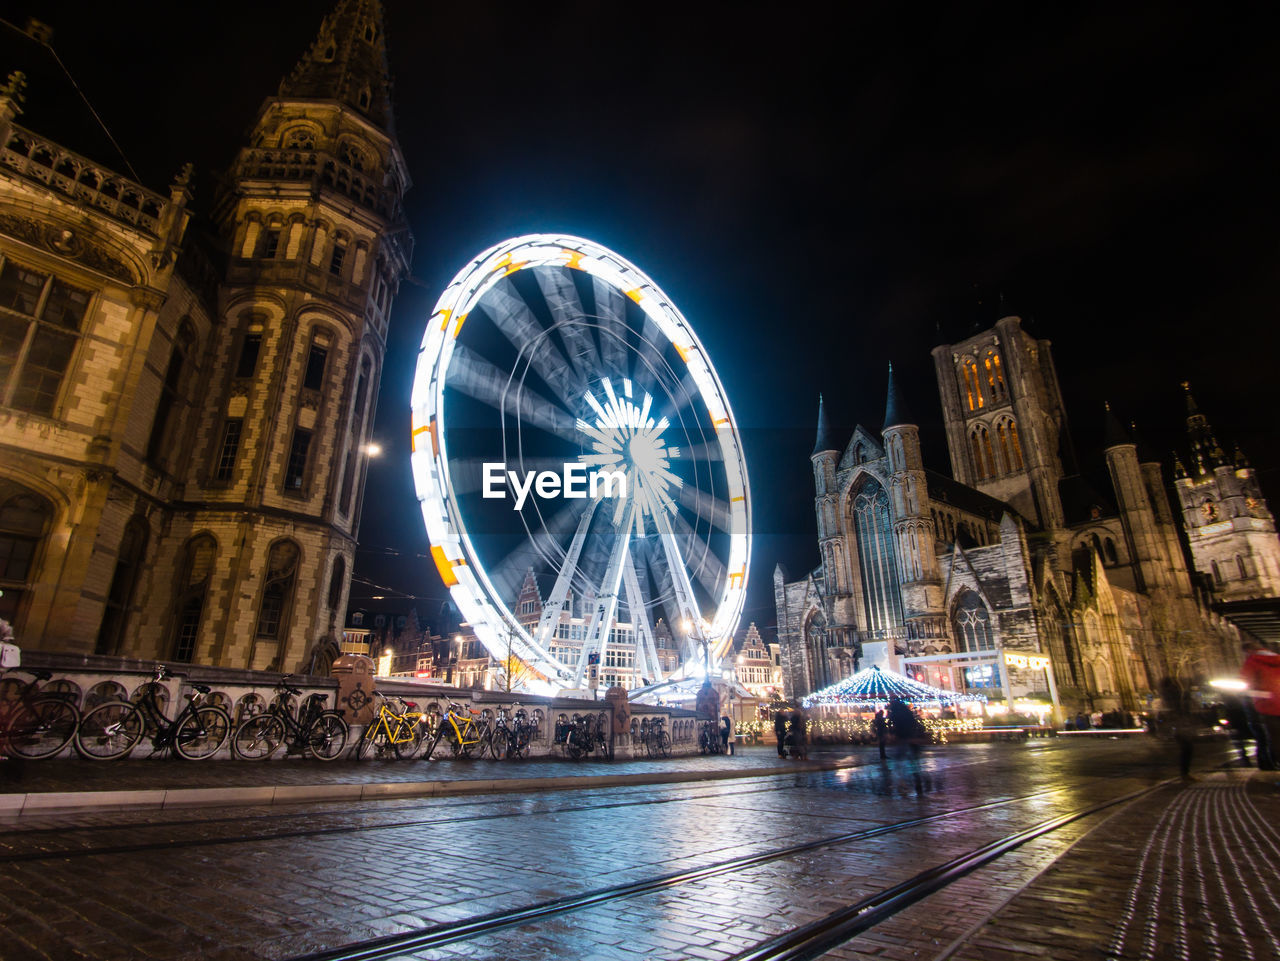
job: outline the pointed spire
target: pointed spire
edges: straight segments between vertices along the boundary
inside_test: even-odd
[[[893,374],[892,362],[888,367],[888,383],[886,407],[882,432],[896,426],[910,425],[914,423],[908,411]]]
[[[1188,477],[1188,473],[1184,465],[1176,452],[1173,453],[1174,463],[1174,472],[1175,478],[1184,479]]]
[[[1186,393],[1188,414],[1187,421],[1188,434],[1193,454],[1199,473],[1203,474],[1212,469],[1224,465],[1226,461],[1225,454],[1216,439],[1206,417],[1200,411],[1190,391],[1189,382],[1185,381],[1181,383]]]
[[[1120,446],[1133,445],[1133,440],[1129,436],[1115,413],[1108,402],[1104,402],[1105,411],[1104,424],[1104,449],[1109,449]]]
[[[388,133],[395,133],[391,101],[391,83],[386,49],[383,10],[379,0],[338,0],[336,7],[323,21],[316,39],[291,72],[280,84],[279,96],[289,98],[338,101],[352,108]]]
[[[1249,468],[1250,463],[1247,457],[1244,453],[1238,442],[1235,446],[1233,455],[1234,465],[1237,469]]]
[[[820,392],[817,431],[814,449],[810,457],[823,453],[837,450],[831,440],[823,396]]]

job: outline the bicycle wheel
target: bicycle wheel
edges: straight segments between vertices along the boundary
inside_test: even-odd
[[[342,756],[345,750],[349,733],[349,729],[344,719],[337,712],[327,712],[318,716],[308,728],[304,736],[305,747],[312,757],[325,761],[334,760]]]
[[[357,760],[362,760],[368,757],[378,760],[385,759],[391,752],[390,739],[386,723],[380,718],[370,727],[366,729],[357,746],[356,754]]]
[[[60,752],[75,735],[80,714],[73,705],[61,698],[38,698],[23,706],[12,716],[4,736],[0,741],[12,755],[28,759],[40,759],[52,757]]]
[[[397,758],[403,760],[409,760],[414,756],[422,745],[423,736],[420,724],[413,720],[402,718],[397,725],[392,740],[392,745]]]
[[[86,759],[111,760],[126,756],[142,738],[145,726],[144,719],[136,706],[128,702],[108,702],[93,709],[83,716],[74,737],[74,745],[77,752]]]
[[[173,734],[173,747],[179,756],[188,760],[203,760],[209,758],[224,746],[230,734],[231,724],[230,717],[225,710],[206,704],[183,718]]]
[[[488,745],[491,755],[494,760],[503,760],[507,757],[510,743],[510,739],[507,731],[500,728],[494,731],[489,741]]]
[[[665,730],[659,732],[656,739],[657,743],[657,749],[662,757],[669,757],[671,753],[671,740],[669,735]]]
[[[515,759],[521,759],[527,756],[529,752],[529,740],[528,733],[522,729],[517,729],[509,739],[508,748],[508,758]]]
[[[250,715],[236,727],[232,737],[232,753],[236,758],[244,760],[262,760],[271,756],[284,742],[286,735],[284,722],[277,715],[271,714]]]
[[[484,742],[474,740],[477,736],[477,732],[471,727],[462,732],[461,739],[450,731],[448,737],[452,753],[455,758],[470,758],[474,750]]]

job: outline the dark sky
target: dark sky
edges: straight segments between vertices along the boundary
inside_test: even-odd
[[[1052,344],[1083,466],[1103,477],[1099,444],[1104,399],[1164,454],[1183,444],[1185,378],[1225,444],[1241,443],[1278,505],[1277,363],[1278,79],[1275,32],[1256,7],[1173,9],[1163,3],[1093,11],[1050,5],[789,5],[451,4],[393,0],[386,5],[399,134],[415,184],[406,202],[417,245],[413,277],[397,301],[377,427],[387,455],[371,474],[361,539],[363,551],[400,550],[399,561],[370,566],[377,553],[361,553],[358,568],[405,594],[437,595],[411,490],[407,460],[407,402],[420,329],[440,290],[470,257],[503,238],[546,229],[581,235],[613,248],[645,270],[680,306],[709,350],[747,437],[756,528],[748,619],[772,625],[771,572],[780,560],[797,576],[817,562],[809,457],[819,390],[843,436],[857,421],[877,430],[883,413],[886,366],[892,359],[921,427],[930,467],[949,473],[929,349],[1015,312]],[[55,27],[54,46],[146,184],[160,190],[187,159],[201,170],[199,205],[213,194],[211,175],[228,164],[258,106],[308,46],[330,2],[221,2],[198,5],[128,3],[89,17],[80,3],[0,3],[5,19],[20,24],[32,13]],[[52,83],[32,87],[21,123],[121,167]]]

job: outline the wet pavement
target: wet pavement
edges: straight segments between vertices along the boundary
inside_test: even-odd
[[[1229,766],[1226,746],[1207,745],[1199,751],[1196,782],[1179,782],[1168,746],[1152,741],[1051,741],[953,746],[879,764],[872,748],[828,754],[853,766],[770,774],[778,761],[772,749],[753,749],[736,757],[613,763],[521,762],[536,773],[672,764],[689,776],[678,783],[450,797],[168,811],[89,811],[70,816],[1,819],[0,956],[9,959],[119,958],[284,959],[404,932],[438,932],[431,948],[402,943],[380,957],[511,959],[725,959],[747,956],[766,940],[811,925],[984,845],[1062,815],[1146,792],[1036,837],[903,907],[821,956],[845,959],[1198,959],[1278,957],[1280,792],[1271,776]],[[450,935],[447,925],[579,895],[590,898],[527,924],[481,925],[465,937]],[[367,765],[325,777],[409,776],[402,764]],[[250,777],[307,776],[270,763],[240,775]],[[731,764],[743,778],[707,780]],[[178,765],[182,776],[207,777],[196,765]],[[503,765],[476,761],[459,772]]]

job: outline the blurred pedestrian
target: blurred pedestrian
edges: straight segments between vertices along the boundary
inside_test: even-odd
[[[798,708],[791,713],[788,739],[790,746],[792,759],[807,760],[806,719],[802,710]]]
[[[918,757],[923,734],[923,726],[916,714],[906,702],[895,695],[890,698],[887,715],[888,725],[898,747],[897,753],[901,757],[909,751],[913,758]]]
[[[1190,772],[1197,726],[1191,709],[1189,696],[1173,678],[1165,677],[1158,683],[1162,704],[1161,727],[1162,735],[1174,741],[1178,749],[1180,777],[1184,780],[1192,780]]]
[[[1276,768],[1277,752],[1280,748],[1280,654],[1265,646],[1249,641],[1244,646],[1247,656],[1241,671],[1255,714],[1255,734],[1258,767],[1262,770],[1272,770]]]
[[[720,735],[722,743],[722,753],[729,755],[733,755],[733,727],[731,718],[726,715],[721,716]]]
[[[1076,730],[1086,730],[1090,729],[1090,718],[1082,711],[1076,715]]]
[[[787,715],[785,711],[779,709],[774,712],[774,729],[777,742],[777,753],[780,758],[787,758]]]
[[[1223,713],[1228,724],[1231,738],[1236,744],[1241,766],[1247,767],[1251,764],[1245,742],[1253,737],[1250,719],[1251,708],[1246,697],[1225,696],[1223,703]]]
[[[883,709],[877,709],[871,727],[879,748],[879,757],[882,761],[886,759],[886,745],[888,737],[888,722]]]

